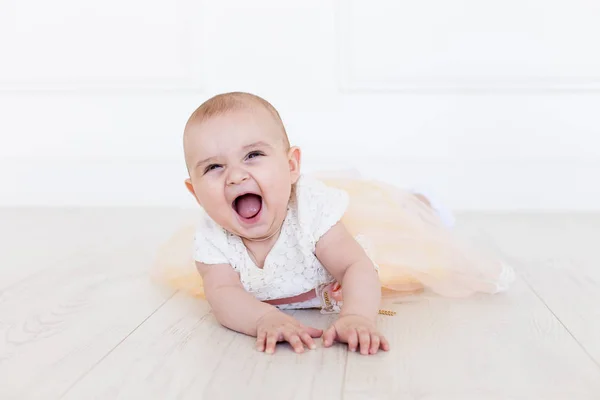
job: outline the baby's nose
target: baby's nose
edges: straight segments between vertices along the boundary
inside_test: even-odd
[[[231,170],[229,175],[228,178],[228,185],[236,185],[241,183],[247,180],[249,177],[245,170],[238,169],[234,169],[236,170]]]

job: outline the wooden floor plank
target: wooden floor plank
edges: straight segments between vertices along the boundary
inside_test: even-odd
[[[195,213],[189,210],[141,208],[0,208],[0,296],[7,287],[17,283],[21,283],[38,272],[55,266],[77,257],[84,257],[90,249],[105,255],[128,244],[146,245],[146,250],[154,253],[158,244],[165,240],[182,222],[190,219]],[[151,222],[151,230],[147,225]]]
[[[352,353],[348,359],[344,399],[534,399],[597,399],[600,395],[600,371],[562,326],[520,279],[508,295],[488,297],[484,296],[463,300],[431,298],[394,305],[397,316],[383,319],[384,330],[391,338],[394,347],[387,353],[369,359]]]
[[[148,268],[158,245],[182,222],[195,215],[190,210],[132,209],[0,209],[0,330],[0,399],[13,399],[95,398],[151,399],[188,398],[268,398],[387,399],[600,399],[600,370],[599,257],[596,250],[600,229],[600,215],[474,215],[459,218],[468,234],[488,238],[514,263],[520,277],[512,291],[505,295],[454,300],[425,296],[405,299],[392,307],[399,313],[394,317],[380,317],[381,326],[392,342],[392,352],[369,357],[348,353],[343,345],[297,355],[283,345],[273,357],[254,351],[253,339],[219,327],[204,301],[179,294],[169,300],[172,291],[154,286],[148,279]],[[296,312],[298,319],[324,329],[332,318],[315,312]]]
[[[11,245],[7,252],[2,252],[1,276],[4,284],[0,292],[0,398],[31,398],[50,399],[57,398],[83,374],[92,367],[172,295],[172,291],[157,287],[149,279],[148,268],[154,256],[150,249],[154,249],[159,238],[156,234],[149,234],[142,224],[150,216],[124,210],[96,212],[97,210],[22,210],[1,210],[11,226],[3,225],[2,236]],[[164,226],[169,226],[167,219],[162,221]]]
[[[6,294],[0,308],[1,323],[0,328],[0,398],[35,398],[48,399],[57,398],[83,373],[90,368],[160,306],[172,294],[154,287],[144,272],[120,271],[117,264],[113,268],[98,264],[94,258],[87,263],[78,264],[76,268],[57,268],[47,273],[41,273],[28,280],[27,286],[18,285]],[[110,263],[108,258],[102,259]]]
[[[598,250],[600,241],[600,215],[559,214],[542,216],[526,215],[513,215],[506,217],[490,217],[485,220],[487,233],[517,267],[523,277],[540,298],[581,344],[598,365],[600,365],[600,254]]]
[[[99,399],[238,399],[303,399],[340,398],[347,352],[340,348],[326,350],[320,349],[297,355],[288,346],[280,345],[274,355],[259,353],[254,348],[254,339],[221,327],[210,312],[206,302],[179,294],[170,301],[67,393],[64,399],[80,399],[93,397]],[[294,312],[295,316],[305,323],[325,327],[331,319],[314,312]]]

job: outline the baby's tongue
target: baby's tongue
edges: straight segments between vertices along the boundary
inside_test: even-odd
[[[242,196],[237,199],[236,204],[236,210],[241,217],[246,218],[251,218],[255,216],[260,212],[261,208],[261,198],[257,195],[252,194],[248,194]]]

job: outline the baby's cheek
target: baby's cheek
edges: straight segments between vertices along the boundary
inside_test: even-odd
[[[207,197],[202,204],[204,209],[209,215],[210,217],[214,219],[218,222],[229,215],[231,210],[231,206],[227,204],[224,200],[219,198],[215,196],[207,196]]]

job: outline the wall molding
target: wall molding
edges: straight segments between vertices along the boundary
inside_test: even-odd
[[[178,20],[184,27],[178,37],[179,43],[184,43],[181,50],[181,55],[187,60],[185,65],[186,73],[169,77],[163,77],[136,79],[129,77],[106,77],[100,76],[78,79],[52,78],[30,79],[7,79],[0,76],[0,95],[4,93],[13,94],[26,93],[90,93],[94,94],[131,92],[135,93],[156,92],[190,92],[195,93],[204,91],[204,79],[203,66],[200,60],[201,56],[201,29],[196,28],[197,22],[194,17],[201,16],[201,2],[186,0],[174,0]]]
[[[354,69],[349,55],[354,51],[348,35],[353,28],[352,23],[352,1],[336,0],[335,13],[336,51],[336,70],[338,74],[338,91],[343,94],[379,94],[394,93],[417,94],[466,94],[507,93],[511,94],[526,93],[600,94],[600,76],[558,76],[542,77],[530,76],[508,77],[496,76],[479,79],[471,78],[463,79],[451,76],[432,76],[422,79],[411,77],[382,79],[372,76],[358,76]]]

